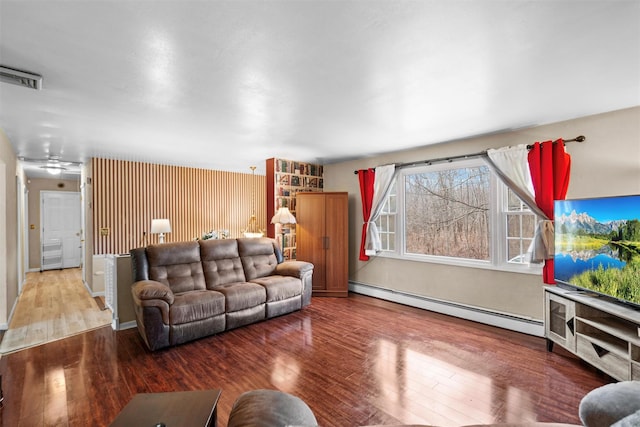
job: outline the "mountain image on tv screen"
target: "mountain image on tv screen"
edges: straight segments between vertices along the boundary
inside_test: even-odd
[[[555,255],[554,260],[555,280],[559,283],[605,295],[640,306],[640,195],[556,201],[554,208],[555,236]]]

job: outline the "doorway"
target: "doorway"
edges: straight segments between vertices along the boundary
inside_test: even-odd
[[[79,192],[54,191],[40,191],[41,198],[40,202],[41,210],[41,271],[53,269],[75,268],[81,266],[82,250],[81,233],[82,229],[81,220],[81,200]]]

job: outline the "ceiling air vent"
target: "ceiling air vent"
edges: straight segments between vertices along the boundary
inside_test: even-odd
[[[42,90],[42,76],[28,72],[15,69],[0,65],[0,82],[3,82],[13,84],[37,90]]]

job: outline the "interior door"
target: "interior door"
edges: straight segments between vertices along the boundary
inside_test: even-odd
[[[70,268],[81,266],[81,200],[79,192],[41,191],[41,239],[42,257],[41,269]]]

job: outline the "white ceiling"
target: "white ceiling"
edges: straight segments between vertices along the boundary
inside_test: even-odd
[[[525,1],[490,0],[376,1],[348,0],[262,1],[0,1],[0,64],[43,75],[43,89],[38,91],[0,82],[0,124],[20,157],[45,158],[48,154],[74,161],[100,157],[250,173],[250,165],[258,165],[257,173],[264,173],[264,159],[271,157],[326,163],[551,122],[640,105],[640,1],[593,0]]]

